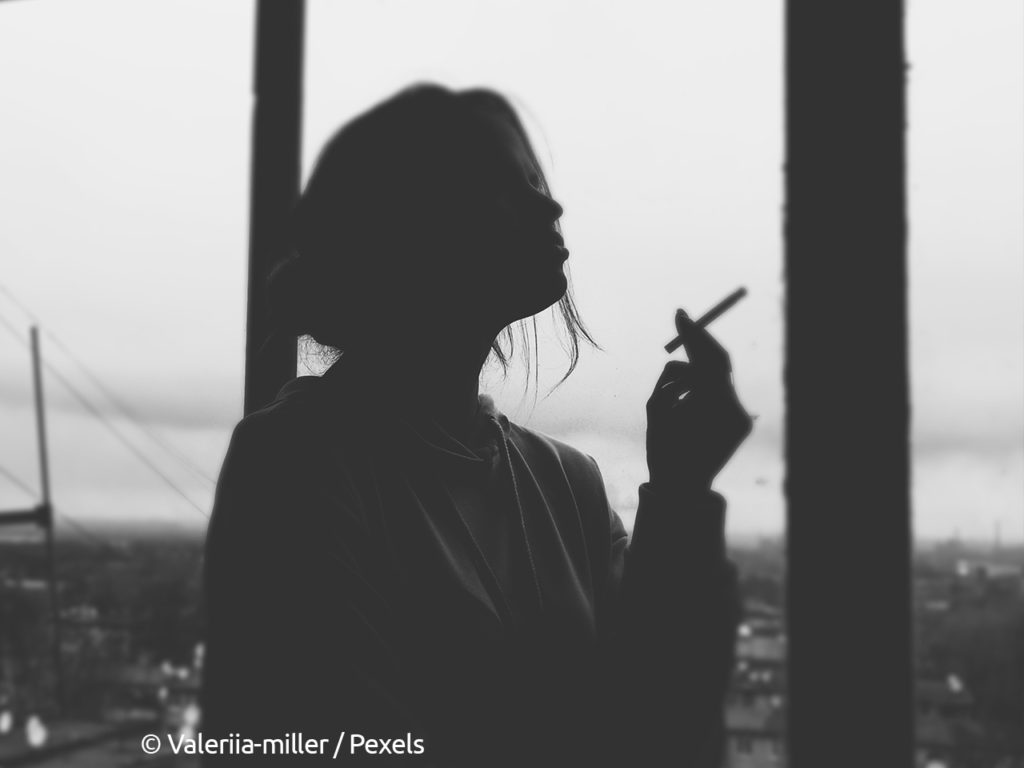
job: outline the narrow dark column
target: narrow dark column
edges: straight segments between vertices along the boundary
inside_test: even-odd
[[[63,712],[66,702],[62,654],[62,626],[58,584],[57,564],[54,537],[53,511],[51,498],[42,368],[38,329],[34,324],[30,329],[30,334],[33,368],[33,383],[36,417],[40,473],[41,503],[38,508],[40,516],[39,521],[44,528],[49,579],[48,588],[51,612],[52,639],[55,697],[58,713]]]
[[[247,414],[270,401],[284,382],[296,375],[296,348],[294,338],[265,346],[269,332],[266,293],[266,277],[275,264],[287,255],[286,234],[287,216],[298,195],[300,186],[302,81],[303,73],[304,1],[260,0],[257,5],[254,104],[251,176],[250,229],[244,409]]]
[[[905,188],[905,71],[902,4],[897,0],[834,2],[787,0],[786,352],[789,659],[789,749],[793,768],[911,766],[913,741],[910,570],[911,554]]]

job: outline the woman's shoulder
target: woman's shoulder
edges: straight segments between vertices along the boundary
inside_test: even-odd
[[[509,436],[523,454],[528,464],[538,461],[543,462],[555,462],[563,469],[570,480],[574,479],[603,485],[599,468],[593,457],[565,442],[541,431],[511,422]]]
[[[315,516],[307,503],[316,497],[325,484],[338,481],[337,473],[328,472],[332,455],[328,453],[327,428],[321,398],[315,396],[316,383],[299,381],[317,377],[300,377],[289,382],[274,400],[244,416],[234,426],[219,475],[213,515],[223,519],[236,518],[236,522],[250,527],[264,523],[269,528],[301,519],[307,522]]]
[[[235,432],[252,439],[267,439],[282,438],[292,435],[308,433],[310,424],[322,421],[328,417],[327,408],[328,403],[324,395],[321,376],[298,376],[285,383],[273,400],[243,417],[235,426]]]
[[[275,399],[241,418],[234,426],[228,446],[226,460],[249,465],[262,463],[280,468],[290,464],[308,462],[317,452],[317,436],[324,433],[323,425],[328,416],[318,392],[317,376],[303,376],[289,381],[280,391]]]
[[[609,551],[609,542],[618,536],[621,529],[621,522],[610,505],[602,474],[597,463],[593,457],[568,443],[537,430],[512,423],[509,437],[522,454],[532,476],[552,499],[565,498],[563,491],[567,490],[573,502],[565,508],[576,510],[588,540],[588,548],[594,558]]]

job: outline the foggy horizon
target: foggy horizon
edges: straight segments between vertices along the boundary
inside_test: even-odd
[[[584,349],[577,373],[545,399],[566,362],[554,338],[542,338],[540,397],[520,407],[522,377],[514,373],[503,386],[491,370],[483,386],[511,418],[567,442],[597,458],[612,502],[627,521],[646,470],[643,455],[644,403],[661,369],[675,307],[699,314],[740,284],[751,294],[710,328],[732,353],[739,395],[758,419],[754,433],[719,480],[730,501],[730,536],[779,535],[784,525],[782,371],[783,53],[781,3],[743,3],[741,25],[734,7],[639,6],[628,20],[604,8],[583,19],[566,3],[549,4],[546,24],[466,3],[449,3],[460,22],[425,36],[433,11],[413,9],[398,26],[386,6],[311,2],[308,19],[303,161],[306,176],[324,140],[343,122],[412,81],[436,81],[456,87],[485,84],[508,94],[521,111],[559,202],[577,303],[605,353]],[[4,5],[0,57],[8,99],[0,198],[10,216],[0,237],[6,268],[0,280],[0,315],[25,335],[32,311],[42,326],[42,353],[201,508],[210,512],[213,486],[160,449],[108,404],[47,334],[55,336],[158,436],[215,479],[242,406],[253,19],[250,5],[147,7],[101,2],[138,34],[103,28],[97,8],[55,3]],[[949,1],[909,7],[910,101],[910,341],[913,389],[915,530],[918,540],[991,540],[997,527],[1006,543],[1024,542],[1024,302],[1021,298],[1024,189],[1021,52],[1011,44],[1022,19],[1020,5],[980,5],[967,23]],[[143,465],[48,372],[44,371],[54,504],[81,523],[135,519],[142,508],[155,525],[205,526],[205,518]],[[0,416],[5,424],[0,466],[33,489],[39,486],[29,360],[26,349],[0,328]],[[32,495],[0,476],[0,510],[34,504]],[[542,66],[520,67],[523,59],[542,61],[570,49],[557,78]],[[471,33],[501,23],[500,41]],[[601,56],[610,37],[621,57]],[[954,41],[964,56],[947,56]]]

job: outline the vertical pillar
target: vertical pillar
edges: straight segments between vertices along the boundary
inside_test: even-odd
[[[38,522],[44,529],[48,571],[48,586],[51,614],[53,663],[55,688],[54,694],[58,711],[64,710],[65,700],[62,651],[62,633],[54,536],[53,512],[51,500],[47,440],[45,420],[45,401],[43,391],[42,370],[38,328],[34,324],[30,329],[30,336],[33,370],[33,377],[40,473],[41,502],[38,508]]]
[[[790,755],[793,768],[912,766],[913,734],[911,623],[911,511],[910,507],[905,180],[905,70],[902,4],[897,0],[834,2],[787,0],[786,349],[786,456],[787,462]]]
[[[305,6],[303,0],[259,0],[257,4],[253,132],[251,176],[250,229],[244,410],[247,414],[269,402],[283,383],[296,374],[296,347],[294,339],[282,340],[278,343],[265,345],[270,331],[267,310],[266,278],[273,266],[287,255],[286,226],[289,212],[298,196],[301,178],[301,121]]]

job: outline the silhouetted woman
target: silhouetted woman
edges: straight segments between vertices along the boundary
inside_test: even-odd
[[[269,404],[237,424],[221,474],[207,544],[208,653],[205,674],[203,737],[228,739],[219,751],[244,751],[244,740],[280,739],[269,751],[292,750],[274,764],[301,766],[337,755],[340,764],[466,766],[713,765],[719,745],[721,708],[731,666],[736,613],[734,574],[724,550],[724,501],[710,486],[752,423],[734,393],[727,353],[682,313],[675,318],[691,362],[668,363],[647,405],[649,482],[642,485],[632,542],[608,502],[596,462],[568,445],[510,422],[478,388],[480,369],[491,354],[506,363],[513,324],[556,304],[569,334],[572,372],[580,339],[591,340],[577,315],[563,270],[567,255],[557,224],[563,209],[551,196],[521,123],[506,100],[494,92],[419,85],[403,91],[345,125],[326,146],[296,210],[292,259],[274,274],[270,287],[275,322],[282,334],[306,334],[342,354],[323,377],[296,377]],[[294,733],[302,733],[306,754],[296,757]],[[259,750],[238,762],[258,763]]]

